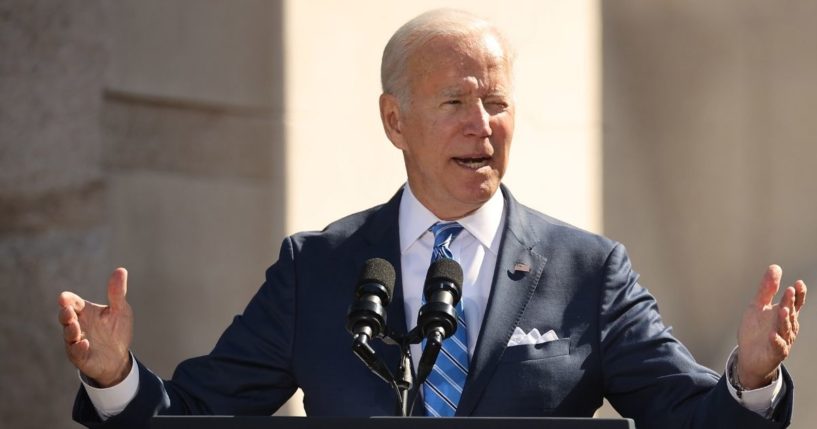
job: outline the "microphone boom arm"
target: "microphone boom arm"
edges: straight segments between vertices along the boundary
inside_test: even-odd
[[[353,340],[352,349],[355,355],[359,357],[370,370],[388,384],[394,384],[395,380],[394,376],[383,361],[375,354],[375,352],[368,343],[369,336],[364,333],[362,333],[355,336]]]

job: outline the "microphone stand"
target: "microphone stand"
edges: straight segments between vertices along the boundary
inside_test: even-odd
[[[413,408],[413,403],[418,396],[419,384],[415,391],[414,401],[409,401],[409,391],[414,387],[412,370],[410,346],[421,342],[422,338],[417,327],[402,337],[394,332],[390,332],[382,337],[385,344],[399,346],[401,354],[396,374],[391,372],[385,362],[377,356],[369,344],[367,335],[358,335],[354,337],[352,348],[354,352],[374,374],[393,387],[396,395],[395,415],[402,417],[409,416]],[[420,374],[423,381],[430,371],[430,367],[424,374]],[[432,368],[437,354],[435,352],[431,364]],[[435,350],[439,352],[439,342]],[[422,357],[426,357],[425,351]]]
[[[352,345],[352,349],[355,355],[359,357],[368,368],[376,375],[389,384],[395,385],[395,377],[384,362],[375,353],[368,342],[370,335],[362,334],[355,335]]]
[[[371,336],[369,330],[355,336],[352,347],[353,351],[373,373],[390,385],[394,390],[396,397],[395,415],[403,417],[411,415],[415,404],[420,394],[420,388],[432,370],[442,347],[444,333],[439,329],[431,329],[426,339],[423,337],[419,325],[404,336],[402,336],[391,330],[382,337],[382,341],[386,344],[400,347],[401,354],[396,374],[392,373],[382,359],[378,356],[368,343]],[[410,345],[421,343],[425,339],[426,343],[418,365],[416,384],[412,374]],[[414,396],[409,401],[409,391],[414,388]]]
[[[398,371],[400,378],[396,381],[397,389],[399,393],[397,404],[397,415],[400,416],[405,417],[409,415],[409,410],[408,393],[413,384],[413,379],[411,365],[411,356],[408,341],[400,341],[401,356]]]
[[[419,327],[415,327],[404,337],[397,336],[392,333],[384,338],[401,347],[401,361],[398,374],[402,377],[397,383],[399,393],[398,404],[398,416],[411,416],[422,385],[432,370],[442,346],[443,337],[441,333],[435,330],[433,335],[426,339],[426,343],[418,365],[417,377],[414,384],[412,378],[410,345],[419,344],[424,340]],[[413,386],[415,389],[413,397],[409,401],[409,392]]]
[[[412,410],[410,407],[409,394],[410,390],[415,386],[413,376],[410,346],[413,344],[419,344],[422,340],[416,327],[403,337],[392,331],[385,335],[384,340],[387,344],[396,345],[400,347],[401,356],[397,374],[400,378],[395,380],[395,384],[397,391],[396,415],[404,417],[409,416]]]

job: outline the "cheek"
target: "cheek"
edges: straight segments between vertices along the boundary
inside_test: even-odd
[[[513,135],[513,121],[511,118],[510,120],[502,121],[494,128],[493,143],[496,155],[502,157],[503,166],[507,164]]]
[[[508,140],[512,137],[514,129],[515,123],[515,118],[513,112],[506,112],[499,116],[497,122],[497,127],[501,133],[505,135]]]

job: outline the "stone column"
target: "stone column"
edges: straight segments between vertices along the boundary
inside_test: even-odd
[[[0,181],[0,284],[3,294],[0,304],[0,382],[3,392],[0,402],[0,420],[5,427],[26,428],[59,428],[76,427],[70,421],[71,407],[78,380],[64,354],[57,314],[56,297],[61,290],[74,290],[93,299],[103,299],[107,272],[110,230],[106,212],[107,186],[101,164],[102,143],[99,125],[103,76],[109,63],[109,48],[106,37],[108,18],[103,2],[2,1],[0,5]]]
[[[208,353],[236,314],[240,314],[264,280],[264,270],[276,260],[284,226],[284,140],[282,124],[281,2],[258,0],[227,2],[215,0],[139,0],[111,4],[111,65],[106,80],[101,127],[106,144],[104,160],[109,179],[112,269],[119,264],[129,269],[129,299],[136,315],[133,350],[139,358],[161,377],[170,378],[176,365],[184,359]]]

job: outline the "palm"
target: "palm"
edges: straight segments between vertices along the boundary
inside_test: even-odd
[[[59,304],[61,309],[59,318],[64,327],[64,337],[66,344],[66,351],[70,360],[81,372],[101,385],[106,386],[118,383],[123,378],[130,366],[129,349],[132,338],[133,315],[130,305],[125,301],[126,285],[126,270],[118,269],[112,275],[108,285],[109,306],[105,306],[89,302],[70,292],[64,292],[60,295]]]
[[[757,295],[745,311],[738,334],[739,355],[738,368],[740,381],[748,388],[760,387],[771,381],[777,368],[789,354],[799,331],[799,323],[798,316],[806,297],[806,285],[798,280],[793,286],[786,288],[779,303],[774,303],[773,299],[780,286],[782,271],[778,266],[773,265],[767,270]]]
[[[85,337],[89,342],[89,348],[78,356],[79,369],[88,376],[94,379],[100,379],[106,374],[114,374],[116,369],[111,363],[116,362],[122,355],[127,355],[132,336],[132,314],[129,304],[124,311],[115,312],[108,306],[102,306],[88,302],[84,310],[79,316],[79,321],[85,332]]]

